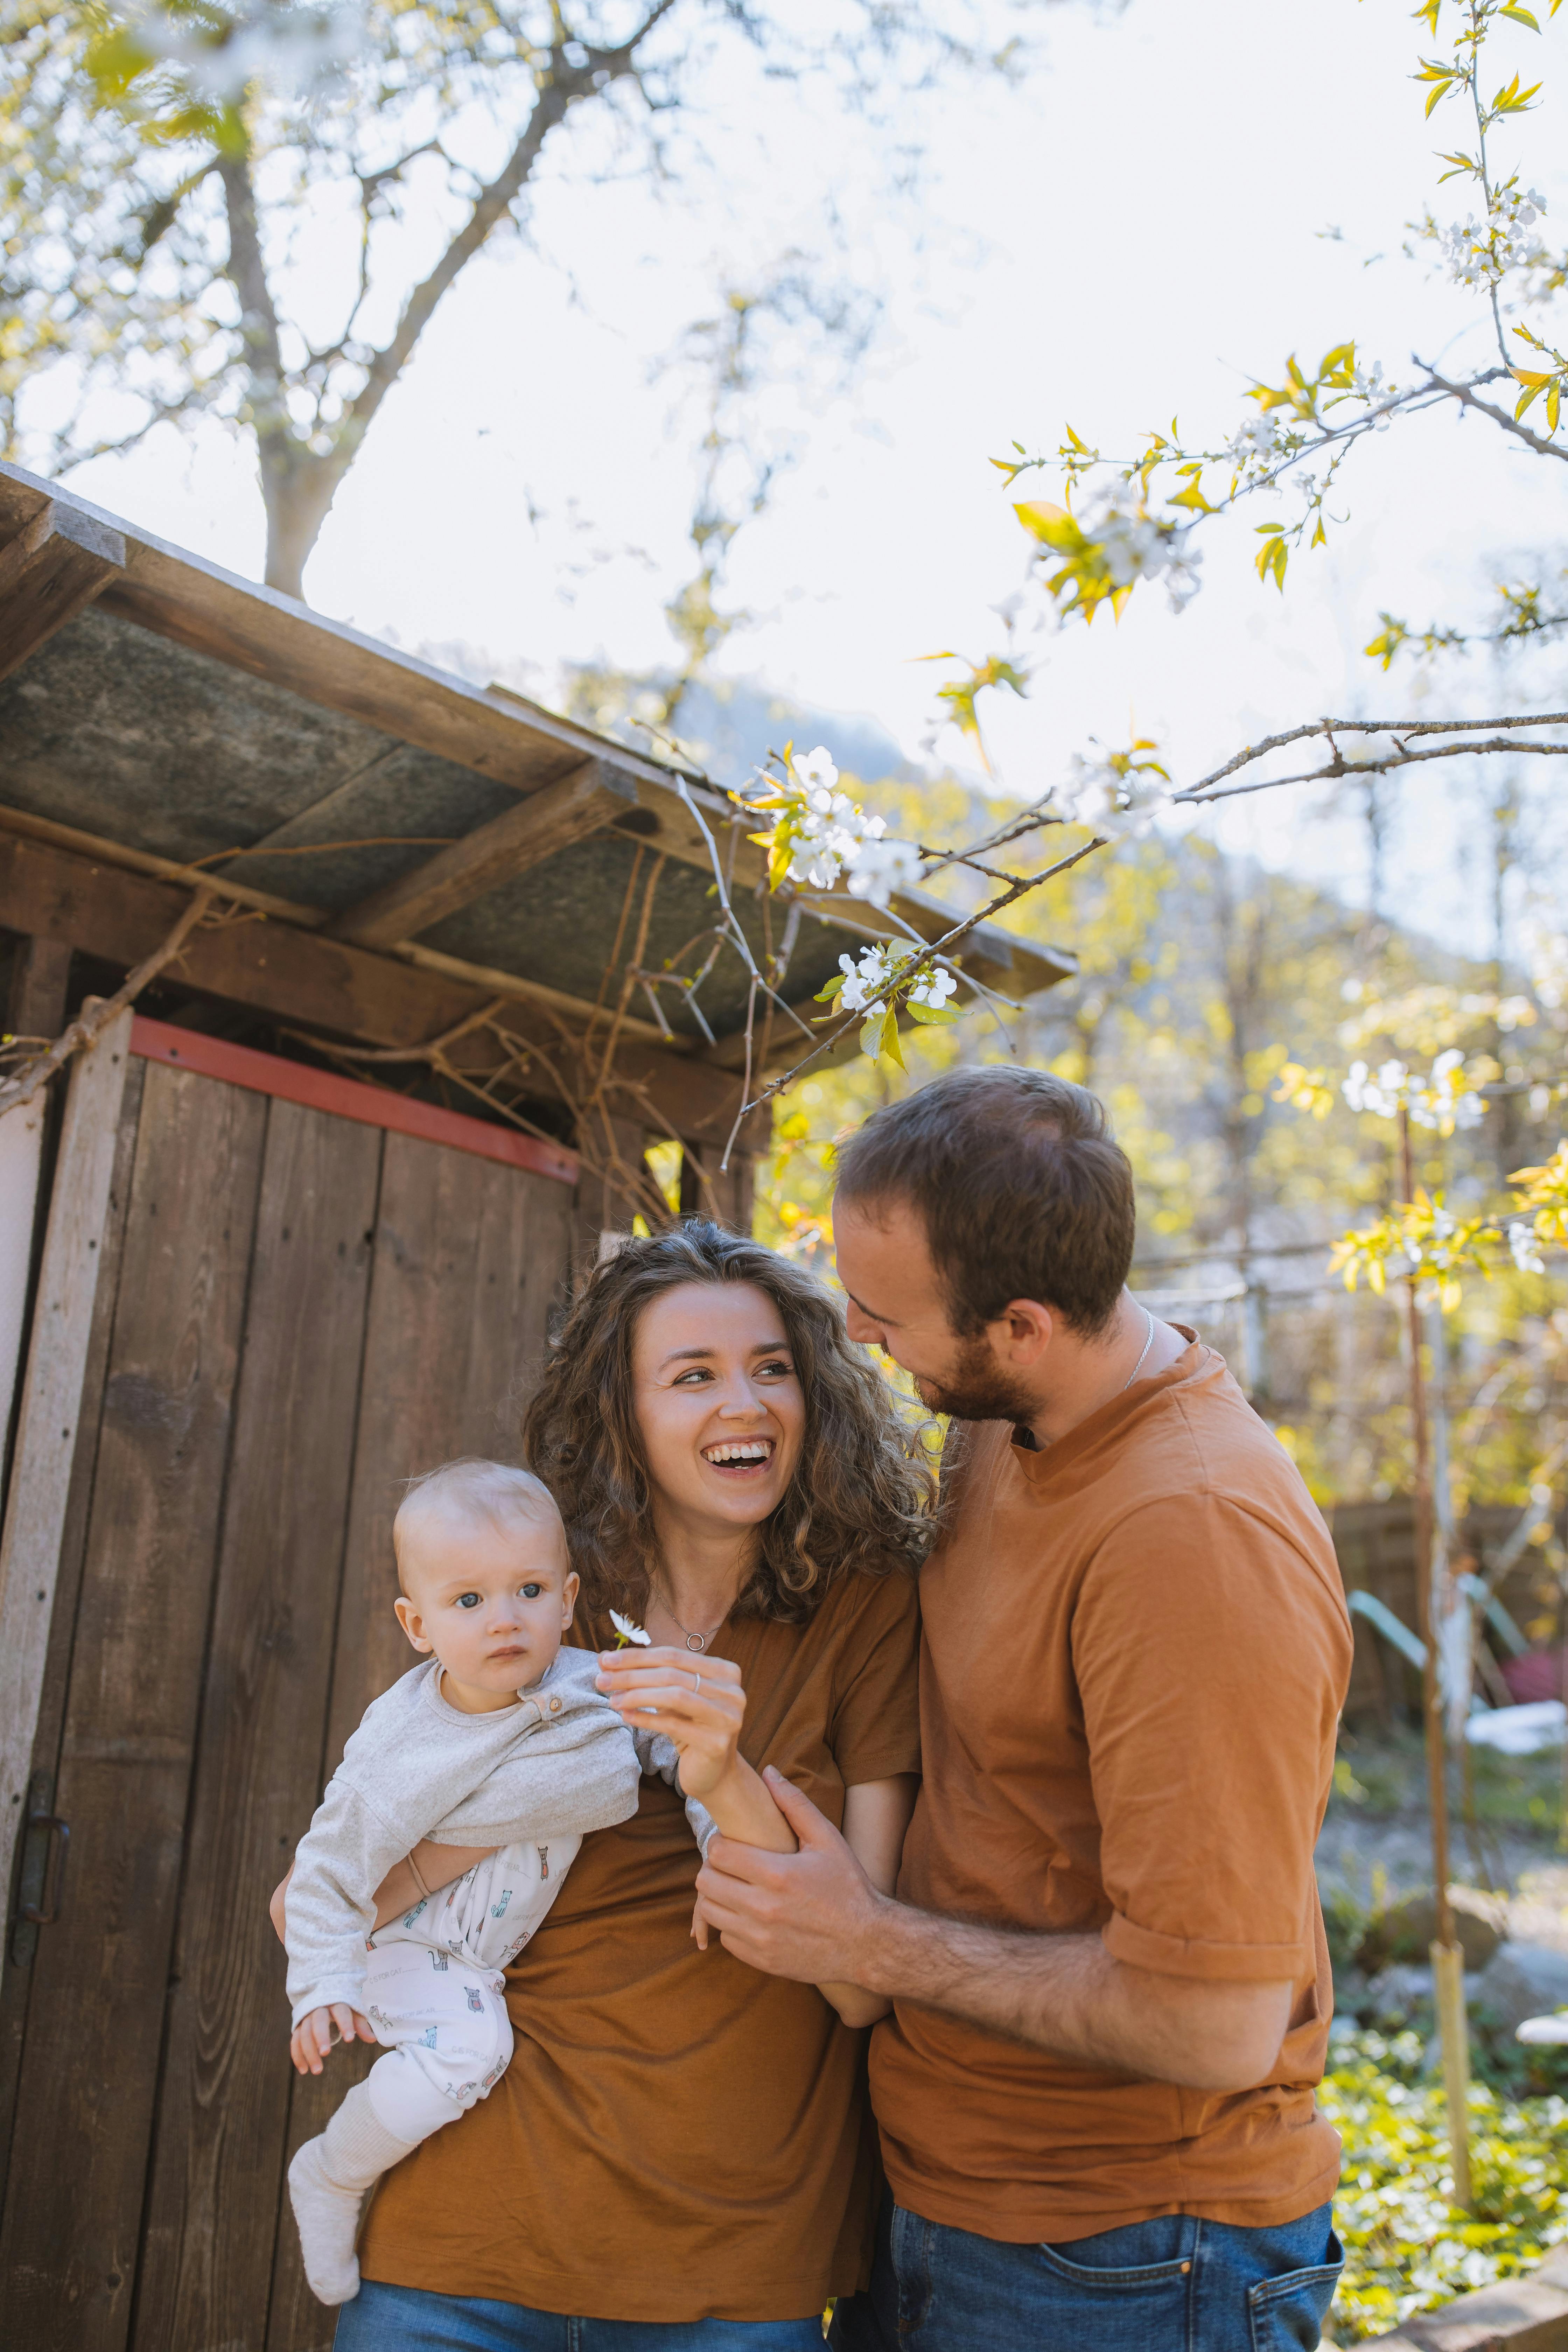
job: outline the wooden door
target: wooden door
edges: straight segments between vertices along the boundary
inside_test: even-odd
[[[284,1966],[264,1906],[363,1706],[411,1662],[395,1622],[389,1528],[402,1478],[458,1453],[515,1457],[517,1420],[567,1276],[574,1196],[566,1182],[487,1156],[499,1131],[453,1119],[467,1150],[372,1124],[269,1091],[262,1056],[247,1055],[243,1086],[181,1066],[183,1048],[138,1063],[127,1088],[36,1759],[51,1771],[71,1839],[58,1921],[39,1930],[30,1963],[6,1966],[5,2023],[19,2051],[0,2239],[0,2338],[32,2352],[312,2352],[330,2344],[333,2319],[305,2291],[283,2186],[288,2158],[321,2123],[364,2061],[343,2053],[321,2084],[300,2084],[288,2063]],[[281,1089],[300,1092],[299,1070],[276,1063]]]

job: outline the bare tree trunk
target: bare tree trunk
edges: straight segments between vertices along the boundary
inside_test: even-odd
[[[257,439],[258,474],[268,520],[266,583],[302,601],[302,572],[357,439],[347,438],[329,454],[312,453],[298,438],[289,409],[278,317],[266,271],[248,157],[228,157],[220,166],[229,232],[228,274],[240,305],[242,334],[248,365],[251,420]]]
[[[265,584],[304,602],[302,576],[349,461],[347,454],[321,457],[291,447],[279,452],[262,444],[259,454],[259,475],[268,523]]]

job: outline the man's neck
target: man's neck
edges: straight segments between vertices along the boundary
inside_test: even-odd
[[[1168,1369],[1190,1344],[1178,1330],[1153,1317],[1124,1290],[1109,1331],[1089,1341],[1059,1328],[1047,1359],[1047,1372],[1026,1425],[1041,1450],[1058,1442],[1130,1387]]]

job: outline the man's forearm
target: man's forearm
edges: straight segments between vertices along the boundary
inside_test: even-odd
[[[1048,1936],[971,1925],[880,1897],[858,1942],[855,1981],[890,1999],[926,2004],[1078,2063],[1200,2089],[1237,2090],[1266,2078],[1278,2052],[1289,2014],[1289,1986],[1215,1983],[1160,1975],[1130,1967],[1109,1953],[1098,1933]]]

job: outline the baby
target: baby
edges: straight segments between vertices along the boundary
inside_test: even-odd
[[[555,1502],[537,1477],[495,1463],[454,1461],[413,1484],[393,1524],[401,1594],[395,1608],[408,1640],[426,1658],[366,1710],[300,1847],[285,1903],[295,2066],[317,2072],[337,2032],[386,2044],[365,2081],[351,2089],[323,2133],[300,2148],[288,2173],[309,2284],[321,2303],[338,2305],[359,2292],[354,2243],[363,2196],[382,2173],[489,2092],[512,2055],[502,1971],[543,1919],[586,1832],[623,1822],[637,1810],[638,1745],[595,1685],[596,1656],[561,1646],[578,1591]],[[422,1840],[496,1850],[444,1891],[374,1933],[375,1889]],[[651,1759],[673,1780],[674,1752]]]

